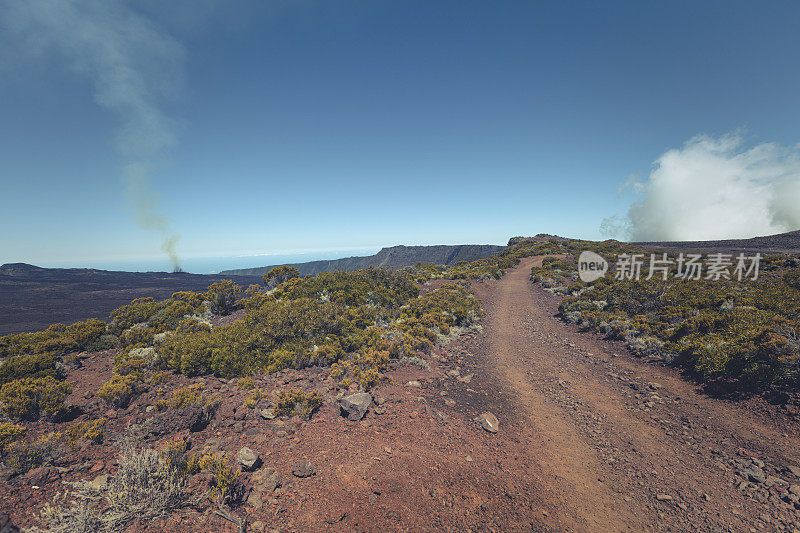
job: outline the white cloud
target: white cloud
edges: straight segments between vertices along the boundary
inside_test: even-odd
[[[788,148],[772,143],[763,143],[747,149],[739,134],[730,134],[716,138],[706,135],[699,135],[686,142],[681,148],[669,150],[657,159],[649,176],[645,181],[635,184],[634,190],[641,197],[631,205],[626,217],[610,217],[601,223],[601,231],[607,235],[636,241],[707,240],[761,236],[800,229],[800,151],[798,147]]]

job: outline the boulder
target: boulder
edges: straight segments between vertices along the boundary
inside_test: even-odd
[[[14,524],[8,514],[4,512],[0,512],[0,533],[19,533],[20,530],[19,527]]]
[[[477,424],[482,428],[487,431],[491,433],[497,433],[499,426],[499,422],[497,418],[493,413],[489,412],[485,412],[480,415],[474,419]]]
[[[265,494],[269,494],[282,484],[282,479],[281,474],[271,467],[266,467],[254,474],[253,474],[250,481],[254,490]]]
[[[368,393],[364,392],[360,392],[345,397],[340,400],[340,409],[343,416],[347,416],[348,420],[355,421],[362,419],[368,410],[372,403],[372,396]]]
[[[27,480],[29,484],[39,486],[43,485],[56,480],[60,477],[56,468],[52,467],[41,467],[30,470],[27,474]]]
[[[311,462],[307,461],[299,461],[293,465],[292,470],[292,474],[300,478],[306,478],[311,476],[316,475],[316,468]]]
[[[209,423],[204,410],[201,406],[195,405],[191,405],[186,407],[168,410],[154,418],[147,428],[150,437],[156,437],[176,433],[185,429],[194,432],[203,430]]]
[[[257,453],[248,447],[243,447],[237,452],[236,459],[237,461],[244,471],[252,471],[258,468],[261,464],[261,460],[258,453]]]

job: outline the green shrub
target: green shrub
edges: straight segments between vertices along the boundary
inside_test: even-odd
[[[71,390],[71,386],[67,383],[55,381],[52,377],[48,376],[43,378],[24,378],[5,383],[0,390],[0,401],[3,409],[10,417],[18,419],[37,419],[41,414],[52,416],[59,414],[65,410],[64,400]]]
[[[274,409],[275,414],[279,416],[290,416],[297,415],[305,419],[309,419],[315,410],[317,410],[323,403],[322,398],[316,390],[308,393],[299,389],[291,389],[287,391],[281,391]]]
[[[350,272],[324,272],[309,278],[297,278],[291,279],[281,286],[275,294],[277,298],[291,300],[303,298],[318,299],[349,306],[356,306],[370,304],[385,307],[396,307],[417,296],[420,292],[407,274],[378,268],[371,267],[367,269]]]
[[[118,374],[114,374],[111,379],[104,383],[96,394],[114,408],[125,407],[137,392],[140,384],[142,381],[138,373],[134,373],[123,376]]]
[[[222,315],[229,314],[235,307],[237,299],[241,296],[242,290],[239,285],[230,280],[224,280],[222,281],[213,283],[205,294],[206,298],[210,301],[212,310],[215,314]]]
[[[10,423],[4,422],[0,424],[0,458],[2,458],[5,450],[11,443],[24,435],[26,431],[25,427]]]
[[[59,374],[56,364],[56,358],[50,354],[31,354],[14,356],[0,363],[0,385],[19,379],[28,377],[33,378],[38,378],[47,377],[58,378]]]
[[[298,278],[300,277],[299,271],[294,267],[286,265],[282,265],[271,269],[268,273],[263,276],[263,280],[268,289],[272,289],[291,279]]]
[[[106,333],[106,323],[96,319],[90,319],[84,322],[80,322],[67,326],[60,324],[55,324],[42,331],[30,333],[22,333],[0,337],[0,357],[7,357],[28,354],[34,354],[63,355],[72,351],[84,351]]]

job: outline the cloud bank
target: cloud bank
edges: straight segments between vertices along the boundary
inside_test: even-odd
[[[168,219],[158,212],[156,196],[149,187],[150,170],[176,142],[175,125],[162,108],[165,99],[176,96],[182,84],[184,50],[179,43],[152,21],[118,0],[6,0],[0,2],[6,51],[13,51],[14,61],[29,61],[47,68],[60,64],[92,83],[94,101],[100,106],[119,115],[121,125],[114,146],[129,162],[123,170],[127,196],[134,208],[136,222],[146,229],[159,233],[163,239],[162,249],[168,254],[175,268],[179,268],[176,246],[179,236],[172,231]]]
[[[680,148],[669,150],[657,159],[647,180],[630,184],[639,198],[630,207],[626,216],[611,216],[603,221],[599,230],[606,236],[636,241],[709,240],[762,236],[800,229],[800,146],[789,148],[772,143],[764,143],[748,148],[739,134],[729,134],[717,138],[706,135],[697,135]]]

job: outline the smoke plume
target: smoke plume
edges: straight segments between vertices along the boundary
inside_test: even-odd
[[[615,216],[602,220],[601,231],[604,235],[636,241],[709,240],[762,236],[800,229],[800,145],[789,148],[772,143],[762,143],[748,149],[739,134],[729,134],[716,138],[706,135],[695,136],[680,148],[667,151],[655,161],[649,177],[644,181],[630,184],[639,198],[630,207],[625,217]]]
[[[150,20],[119,0],[0,0],[0,8],[3,13],[2,28],[19,52],[18,60],[27,60],[46,65],[62,65],[92,83],[94,101],[100,106],[117,114],[122,121],[115,144],[118,151],[130,161],[123,170],[128,199],[133,206],[136,222],[144,228],[159,233],[163,239],[162,249],[169,255],[175,269],[180,267],[175,247],[179,238],[171,229],[169,220],[158,211],[157,198],[149,186],[151,170],[175,143],[175,125],[162,109],[164,100],[177,94],[182,82],[181,77],[184,52],[180,44]]]

